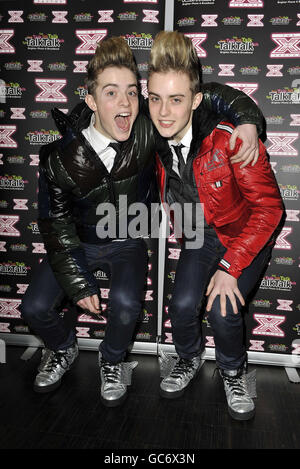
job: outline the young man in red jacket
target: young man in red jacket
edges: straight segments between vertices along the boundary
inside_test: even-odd
[[[190,40],[182,34],[175,32],[162,32],[155,39],[150,58],[148,90],[150,116],[161,137],[157,158],[158,178],[162,201],[182,207],[185,223],[182,231],[183,239],[169,311],[172,326],[173,340],[178,358],[162,381],[160,388],[161,394],[169,399],[180,396],[200,368],[202,354],[204,346],[200,329],[199,310],[206,296],[209,320],[214,336],[217,364],[224,382],[230,416],[245,421],[254,415],[255,407],[247,385],[247,354],[243,339],[243,318],[241,312],[248,295],[258,282],[261,273],[269,259],[271,248],[270,240],[282,216],[282,203],[274,176],[268,161],[264,146],[260,141],[258,163],[244,167],[232,163],[231,158],[240,145],[239,139],[234,150],[230,149],[229,141],[234,128],[223,117],[201,107],[202,94],[199,82],[198,67],[198,58]],[[187,233],[197,233],[194,243],[188,240]],[[201,205],[203,211],[201,218],[196,210]],[[185,209],[192,206],[194,210],[187,215]]]

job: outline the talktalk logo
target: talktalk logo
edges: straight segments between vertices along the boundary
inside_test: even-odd
[[[23,45],[27,46],[27,50],[45,50],[56,51],[60,50],[61,46],[64,42],[64,39],[60,39],[57,34],[45,33],[40,33],[28,36],[25,37],[23,41]]]
[[[259,288],[262,289],[274,290],[283,291],[291,291],[293,286],[297,284],[296,283],[291,281],[290,277],[280,275],[280,276],[273,274],[272,276],[266,275],[263,279],[261,283]]]
[[[221,40],[219,40],[215,46],[216,50],[217,48],[221,54],[253,54],[255,49],[259,45],[258,43],[254,43],[252,38],[246,37],[241,37],[233,36],[232,39],[228,38]]]
[[[153,38],[151,34],[149,33],[140,33],[133,32],[133,33],[124,35],[124,39],[125,39],[132,50],[149,50],[152,48],[153,42]]]

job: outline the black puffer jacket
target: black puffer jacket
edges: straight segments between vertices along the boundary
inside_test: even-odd
[[[154,167],[155,142],[151,123],[145,112],[141,111],[134,125],[130,138],[121,145],[121,155],[117,158],[110,174],[106,168],[81,132],[89,125],[92,111],[82,102],[67,116],[56,109],[53,113],[54,120],[63,138],[41,148],[39,172],[39,214],[38,223],[52,268],[57,279],[68,297],[76,302],[85,297],[97,294],[98,290],[95,278],[88,268],[81,242],[98,243],[106,241],[97,237],[96,228],[99,218],[96,213],[98,205],[109,202],[115,204],[117,216],[119,212],[118,200],[120,195],[127,195],[128,206],[134,202],[148,202],[157,198]],[[260,133],[263,123],[262,115],[252,100],[242,93],[232,88],[215,84],[208,84],[203,87],[204,98],[201,105],[213,111],[224,115],[235,125],[246,123],[256,124]]]

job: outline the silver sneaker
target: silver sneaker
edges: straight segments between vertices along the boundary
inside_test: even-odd
[[[138,365],[138,361],[130,362],[122,362],[115,364],[111,364],[103,359],[101,353],[99,353],[100,376],[101,380],[101,400],[104,405],[108,407],[114,407],[123,403],[127,396],[127,386],[131,385],[132,370]]]
[[[38,368],[38,373],[35,379],[34,386],[34,390],[40,393],[44,393],[52,391],[58,388],[61,383],[62,376],[70,369],[70,367],[78,355],[78,346],[77,343],[65,350],[53,351],[49,349],[45,348],[42,353],[42,357],[41,362]]]
[[[160,352],[159,362],[161,371],[161,376],[163,379],[160,384],[160,392],[161,396],[172,399],[179,397],[185,392],[185,390],[200,369],[203,363],[200,355],[191,359],[186,359],[178,357],[177,359]]]
[[[255,405],[253,400],[256,396],[256,370],[253,370],[251,373],[247,374],[245,368],[241,371],[233,370],[234,371],[220,370],[220,374],[223,380],[227,401],[229,414],[236,420],[249,420],[255,415]]]

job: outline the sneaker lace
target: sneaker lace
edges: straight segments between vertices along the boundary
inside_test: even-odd
[[[44,367],[44,371],[50,372],[54,370],[58,364],[59,365],[66,370],[68,366],[67,356],[66,358],[66,352],[52,352],[49,356],[46,362]]]
[[[101,367],[104,375],[105,381],[108,383],[116,383],[120,382],[121,374],[121,364],[118,364],[114,365],[107,362],[102,361]]]
[[[230,389],[231,392],[238,397],[248,395],[248,392],[246,384],[242,376],[236,377],[235,375],[234,377],[223,375],[223,379]]]
[[[171,373],[170,372],[170,377],[175,378],[179,378],[189,373],[189,372],[193,371],[194,368],[193,363],[191,360],[183,359],[185,358],[180,358],[176,363]]]

